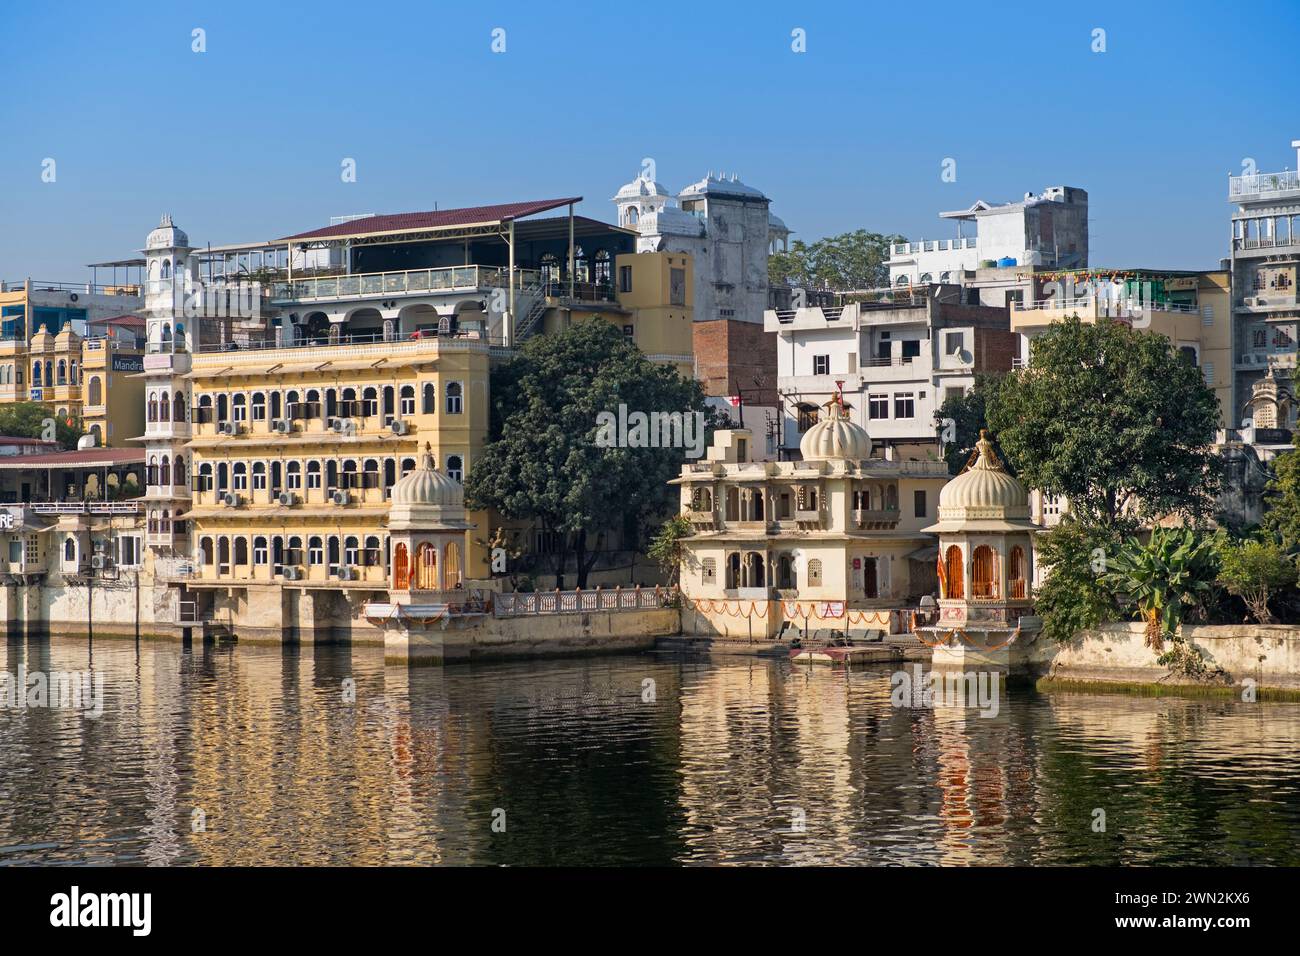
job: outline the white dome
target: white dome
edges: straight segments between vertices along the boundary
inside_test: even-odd
[[[177,248],[190,248],[188,236],[185,232],[174,225],[170,214],[164,214],[158,227],[149,233],[146,243],[146,250]]]
[[[939,501],[939,518],[1019,518],[1028,516],[1028,494],[1022,483],[1006,472],[985,432],[981,429],[981,436],[977,444],[977,458],[969,468],[947,483],[941,491]]]
[[[463,487],[459,482],[436,470],[428,445],[417,467],[394,484],[391,491],[391,501],[393,505],[414,506],[431,506],[458,509],[463,509]]]
[[[842,459],[856,461],[869,459],[871,450],[871,440],[865,429],[850,420],[845,416],[841,402],[837,399],[828,405],[828,417],[810,427],[801,440],[800,447],[802,458],[807,461],[814,461]]]
[[[704,179],[688,186],[679,194],[679,198],[690,198],[702,195],[731,195],[762,199],[768,199],[761,191],[742,183],[734,173],[729,178],[724,175],[716,176],[711,172]]]
[[[651,197],[659,197],[665,199],[671,197],[668,192],[659,182],[640,176],[621,187],[612,201],[616,202],[628,199],[637,199]]]
[[[770,231],[788,234],[790,231],[784,221],[774,214],[769,212],[768,222]]]

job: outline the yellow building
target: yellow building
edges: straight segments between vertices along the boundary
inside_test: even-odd
[[[693,258],[688,253],[624,253],[615,257],[613,296],[607,301],[548,302],[548,310],[543,321],[544,332],[552,334],[589,318],[600,318],[618,327],[651,361],[672,365],[687,379],[694,378],[693,333]]]
[[[137,434],[143,419],[143,385],[125,378],[132,371],[138,371],[142,351],[132,323],[122,321],[133,317],[121,314],[140,304],[134,287],[104,287],[81,285],[34,285],[29,281],[19,288],[0,291],[0,403],[35,402],[47,404],[58,417],[78,421],[87,432],[95,432],[100,444],[117,444]],[[99,374],[88,377],[88,366]]]
[[[192,436],[186,447],[191,453],[193,492],[187,519],[196,562],[190,589],[218,585],[237,603],[256,600],[238,588],[387,591],[390,560],[387,523],[390,491],[401,477],[416,467],[419,449],[428,444],[441,472],[460,482],[481,449],[487,433],[489,350],[486,340],[463,336],[368,342],[342,346],[270,348],[195,353],[192,363]],[[486,557],[473,535],[466,535],[464,565],[452,573],[461,581],[486,576]],[[486,515],[470,513],[469,521],[486,529]]]

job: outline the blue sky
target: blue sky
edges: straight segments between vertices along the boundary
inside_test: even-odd
[[[4,85],[0,97],[0,277],[83,280],[88,261],[132,255],[165,210],[199,243],[275,238],[325,223],[330,215],[413,210],[576,194],[587,197],[579,211],[611,220],[610,196],[652,156],[661,181],[675,191],[711,169],[733,171],[774,198],[773,209],[805,240],[860,227],[931,239],[952,234],[936,213],[983,199],[1003,202],[1057,183],[1090,191],[1093,265],[1210,268],[1227,252],[1226,176],[1252,157],[1263,171],[1295,167],[1300,111],[1293,91],[1300,38],[1300,3],[1260,2],[1237,12],[1222,3],[673,3],[322,3],[8,4],[0,16]],[[356,159],[357,183],[341,182],[340,162]],[[207,53],[192,53],[191,30],[206,30]],[[57,182],[41,182],[42,160],[56,159]],[[806,30],[807,53],[791,52],[794,28]],[[956,159],[957,181],[941,182],[941,162]],[[491,31],[505,29],[506,53],[493,54]],[[1090,50],[1096,28],[1106,30],[1106,53]]]

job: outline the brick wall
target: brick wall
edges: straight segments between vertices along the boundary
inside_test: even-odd
[[[729,319],[695,322],[693,332],[696,376],[703,384],[706,394],[712,396],[734,395],[743,390],[746,405],[777,405],[777,333],[764,332],[762,325]]]

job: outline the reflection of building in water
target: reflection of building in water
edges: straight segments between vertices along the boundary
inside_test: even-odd
[[[783,676],[777,664],[754,661],[699,670],[683,688],[680,721],[681,753],[679,803],[686,822],[684,834],[692,862],[719,862],[781,854],[788,862],[806,864],[834,862],[853,853],[858,798],[849,751],[851,738],[846,671],[812,671]],[[752,801],[738,818],[736,793],[749,794]]]

